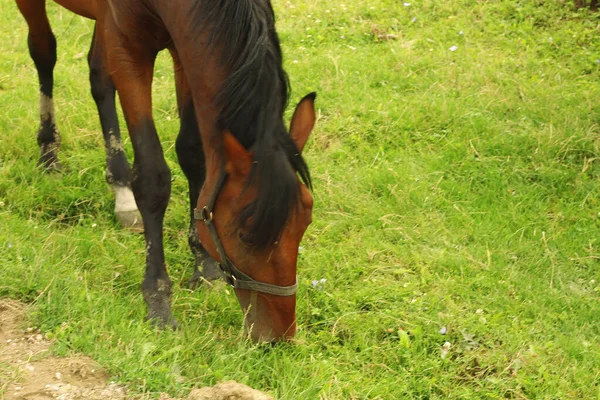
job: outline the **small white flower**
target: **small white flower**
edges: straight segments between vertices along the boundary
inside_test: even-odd
[[[312,289],[323,290],[323,286],[326,282],[327,280],[324,278],[319,279],[321,280],[312,280],[311,282]]]
[[[442,347],[441,350],[441,358],[444,359],[446,358],[449,352],[450,346],[451,348],[451,343],[449,342],[445,342]]]
[[[454,45],[455,46],[452,46],[448,49],[453,52],[457,50],[458,48],[458,46]]]
[[[412,20],[413,23],[417,21],[417,17],[413,17]]]
[[[411,3],[407,2],[404,2],[404,7],[408,7],[412,4]]]
[[[463,35],[463,31],[461,31],[463,30],[459,31],[458,35],[459,33],[459,35]]]
[[[447,328],[444,326],[443,325],[439,331],[440,334],[445,335],[447,332]]]

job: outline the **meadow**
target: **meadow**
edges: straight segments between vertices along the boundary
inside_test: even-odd
[[[600,15],[559,0],[331,0],[274,0],[279,34],[292,87],[291,105],[311,90],[317,91],[318,123],[304,153],[313,175],[315,204],[313,223],[305,235],[299,259],[298,332],[295,342],[268,348],[251,344],[242,328],[242,316],[235,295],[223,283],[190,291],[187,286],[194,263],[187,246],[187,182],[178,165],[174,147],[178,124],[171,60],[165,53],[158,59],[153,90],[154,114],[173,176],[171,201],[166,218],[166,259],[174,283],[173,308],[182,330],[156,332],[144,320],[146,310],[140,290],[144,261],[144,237],[119,228],[113,214],[113,196],[104,178],[104,154],[99,122],[89,88],[86,57],[94,24],[50,3],[48,9],[59,47],[59,60],[54,74],[58,126],[63,136],[61,174],[45,174],[37,168],[38,89],[35,69],[27,51],[27,28],[13,1],[0,2],[0,259],[0,294],[34,304],[29,321],[55,340],[54,354],[84,353],[94,358],[133,392],[184,394],[191,388],[233,379],[283,399],[600,399]]]

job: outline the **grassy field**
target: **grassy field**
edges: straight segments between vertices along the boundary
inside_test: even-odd
[[[99,123],[89,89],[86,57],[93,24],[52,4],[49,9],[59,47],[55,95],[65,171],[60,175],[45,175],[36,169],[38,108],[36,75],[26,47],[26,26],[12,1],[0,2],[0,266],[0,295],[36,303],[30,321],[56,340],[56,354],[88,353],[135,392],[183,394],[190,388],[233,378],[282,399],[499,399],[600,399],[600,15],[558,0],[421,0],[404,3],[396,0],[274,0],[279,32],[293,89],[292,103],[313,89],[318,92],[319,121],[305,153],[314,177],[315,213],[299,254],[298,339],[292,344],[267,349],[252,345],[244,335],[238,302],[225,285],[191,291],[186,288],[193,262],[187,247],[187,185],[173,149],[178,126],[171,63],[165,54],[158,60],[154,90],[155,115],[173,177],[173,193],[166,219],[166,255],[174,286],[173,311],[184,327],[180,332],[155,332],[142,320],[146,312],[140,290],[144,259],[143,237],[119,229],[113,216],[113,197],[104,180],[104,155]],[[310,281],[327,279],[316,288]]]

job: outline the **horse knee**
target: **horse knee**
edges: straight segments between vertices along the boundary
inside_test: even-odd
[[[102,60],[101,55],[96,48],[97,44],[93,43],[92,48],[88,56],[88,63],[90,71],[89,77],[91,92],[93,98],[99,107],[106,100],[114,101],[114,95],[115,89],[106,65]],[[96,37],[94,37],[93,41],[96,41]]]
[[[28,36],[28,46],[31,58],[38,69],[47,70],[52,70],[57,62],[57,44],[55,36],[50,29],[49,29],[39,33],[35,33],[31,31]]]
[[[163,157],[159,159],[151,159],[140,162],[134,162],[133,172],[132,187],[136,202],[142,214],[150,214],[159,213],[164,214],[170,197],[171,185],[171,173]]]

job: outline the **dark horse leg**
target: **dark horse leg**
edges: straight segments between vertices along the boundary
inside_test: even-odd
[[[130,186],[130,170],[121,143],[115,103],[115,90],[108,72],[104,45],[101,41],[101,36],[95,33],[88,59],[90,67],[90,79],[93,97],[97,105],[105,141],[107,158],[106,177],[116,194],[115,213],[122,226],[141,230],[141,219]],[[28,41],[29,51],[37,70],[40,86],[40,127],[36,136],[41,152],[38,164],[49,170],[55,170],[59,168],[58,154],[61,138],[56,126],[53,99],[53,72],[57,59],[56,42],[47,17],[45,0],[15,0],[29,27]],[[57,1],[64,6],[81,15],[94,18],[94,6],[90,3],[80,3],[68,1]]]
[[[98,109],[105,144],[106,160],[106,180],[115,192],[115,214],[121,226],[138,230],[142,229],[142,219],[140,215],[132,192],[130,188],[131,182],[131,172],[121,140],[121,136],[115,102],[115,88],[110,76],[103,35],[97,32],[99,25],[96,25],[90,51],[88,57],[88,61],[90,69],[90,76],[91,92]]]
[[[196,118],[195,111],[188,83],[175,50],[170,49],[171,54],[174,61],[175,76],[179,114],[181,123],[180,130],[176,143],[176,149],[180,165],[188,180],[190,205],[190,226],[188,240],[190,248],[195,257],[195,269],[189,283],[192,288],[200,283],[202,278],[209,281],[218,279],[221,275],[216,262],[212,259],[199,241],[193,210],[196,206],[201,188],[205,179],[205,162],[201,138]],[[202,271],[198,268],[202,265]]]
[[[112,18],[107,18],[104,32],[108,54],[108,63],[112,78],[119,95],[134,150],[134,158],[132,176],[132,187],[136,202],[142,215],[146,245],[146,268],[142,288],[143,295],[148,307],[147,318],[160,328],[177,325],[171,314],[171,290],[172,284],[166,269],[163,242],[163,221],[171,190],[171,174],[164,158],[162,147],[152,118],[151,95],[151,88],[154,64],[158,49],[149,48],[153,39],[145,36],[143,32],[130,30],[132,36],[124,36],[122,26],[117,27]],[[126,25],[130,22],[122,22]]]
[[[17,4],[28,25],[29,30],[28,37],[28,45],[30,54],[34,62],[38,75],[40,87],[40,125],[37,136],[37,140],[40,147],[41,153],[38,164],[49,170],[59,169],[60,166],[57,155],[61,139],[60,134],[55,125],[55,119],[53,99],[53,70],[57,60],[56,47],[56,41],[51,29],[46,13],[45,2],[26,0],[16,0]]]

